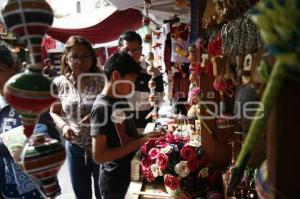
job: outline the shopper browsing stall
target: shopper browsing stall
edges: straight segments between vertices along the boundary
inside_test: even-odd
[[[93,156],[96,162],[101,163],[100,180],[100,186],[102,197],[104,199],[117,199],[124,198],[125,195],[130,182],[130,162],[133,156],[133,152],[137,150],[145,141],[160,136],[160,133],[148,134],[144,137],[141,137],[138,133],[130,112],[130,108],[126,99],[127,95],[134,91],[134,82],[140,70],[140,66],[125,52],[120,52],[112,55],[105,64],[104,69],[104,73],[107,79],[105,86],[101,94],[99,95],[94,103],[91,115],[91,133],[93,137]]]
[[[103,81],[96,65],[97,62],[95,53],[90,43],[84,38],[80,36],[71,36],[66,43],[64,53],[61,62],[61,75],[53,80],[54,83],[57,87],[59,101],[51,107],[51,114],[56,124],[61,130],[66,141],[67,159],[72,185],[76,198],[92,198],[92,176],[94,181],[95,194],[96,198],[101,198],[99,187],[97,184],[99,177],[99,166],[93,160],[91,156],[90,116],[89,118],[92,105],[96,97],[101,91],[103,87]],[[67,118],[62,118],[64,113]]]

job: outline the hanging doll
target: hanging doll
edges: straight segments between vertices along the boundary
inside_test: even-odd
[[[189,83],[189,76],[188,78],[189,71],[188,66],[189,62],[188,57],[189,54],[188,49],[188,28],[187,24],[172,24],[170,30],[169,38],[167,40],[166,46],[171,48],[171,71],[173,71],[172,83],[173,88],[171,92],[172,92],[172,99],[175,103],[175,113],[180,113],[185,115],[187,114],[186,107],[181,102],[187,102]]]

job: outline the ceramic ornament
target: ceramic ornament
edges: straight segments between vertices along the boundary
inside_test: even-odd
[[[47,197],[53,197],[57,192],[57,174],[60,168],[64,162],[66,154],[64,147],[58,140],[54,139],[46,138],[44,134],[38,133],[40,134],[35,134],[31,137],[30,141],[26,144],[22,152],[20,164],[23,170],[24,170],[35,180],[39,181],[43,189],[43,190]]]
[[[51,85],[51,80],[41,74],[41,58],[40,53],[42,37],[47,30],[51,25],[53,20],[53,14],[49,5],[43,0],[8,0],[8,1],[2,12],[4,19],[9,30],[15,32],[28,47],[30,52],[31,61],[24,73],[17,74],[10,78],[5,85],[4,91],[4,95],[7,100],[16,110],[21,116],[22,123],[24,127],[24,133],[29,140],[22,151],[20,164],[24,171],[40,183],[46,196],[53,198],[57,193],[57,173],[64,161],[66,155],[65,150],[62,144],[56,140],[48,138],[43,134],[33,134],[34,127],[39,117],[44,111],[48,110],[50,106],[55,100],[50,91]]]
[[[44,77],[41,73],[41,58],[40,54],[42,37],[47,30],[52,24],[53,20],[53,12],[49,5],[43,0],[28,0],[24,1],[18,0],[8,0],[8,1],[2,12],[3,17],[8,29],[16,33],[22,41],[29,47],[31,62],[24,73],[18,74],[10,78],[7,82],[4,89],[4,95],[6,99],[16,110],[21,116],[22,122],[24,126],[24,133],[28,138],[32,135],[35,124],[40,114],[49,108],[51,104],[55,99],[51,95],[50,91],[51,79]]]

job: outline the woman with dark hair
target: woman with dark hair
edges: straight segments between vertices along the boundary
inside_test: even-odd
[[[93,160],[91,154],[90,118],[90,114],[94,100],[101,91],[104,85],[104,80],[96,65],[97,61],[96,56],[91,44],[84,38],[80,36],[71,36],[66,43],[61,62],[61,76],[55,78],[53,81],[57,88],[58,102],[53,104],[50,111],[53,119],[57,126],[61,129],[63,136],[66,140],[67,161],[72,185],[76,198],[80,199],[84,198],[85,199],[92,198],[92,176],[94,179],[94,186],[96,198],[101,198],[98,184],[99,174],[99,166]]]

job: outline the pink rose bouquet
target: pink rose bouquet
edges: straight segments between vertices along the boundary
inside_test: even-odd
[[[149,182],[162,181],[167,189],[175,191],[180,190],[180,193],[194,197],[197,191],[201,191],[200,196],[205,191],[209,190],[210,183],[208,161],[207,157],[202,149],[200,139],[199,137],[195,137],[195,139],[191,139],[184,137],[174,135],[169,133],[154,142],[153,140],[147,142],[141,146],[140,150],[141,166],[144,179]]]

